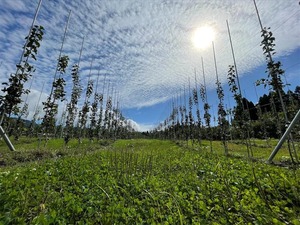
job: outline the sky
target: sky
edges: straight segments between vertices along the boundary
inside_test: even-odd
[[[228,88],[227,79],[228,66],[233,64],[226,20],[229,24],[234,51],[243,94],[250,100],[257,103],[256,91],[259,97],[268,91],[262,87],[253,87],[256,80],[267,77],[265,60],[261,46],[260,27],[252,0],[100,0],[43,0],[35,24],[45,27],[45,33],[36,61],[29,61],[36,69],[31,80],[24,85],[32,91],[28,96],[23,96],[29,105],[28,119],[32,118],[36,106],[42,107],[42,103],[49,95],[69,13],[71,12],[62,54],[70,57],[69,67],[65,76],[67,99],[69,99],[72,82],[70,74],[72,65],[78,62],[82,41],[84,37],[80,70],[80,80],[84,88],[89,78],[96,81],[99,73],[99,89],[113,88],[111,92],[117,92],[120,108],[126,118],[132,121],[136,128],[141,131],[152,129],[165,119],[170,113],[173,100],[188,90],[189,82],[191,87],[195,87],[195,72],[198,84],[203,83],[201,58],[203,58],[208,99],[214,113],[217,107],[216,80],[212,45],[202,49],[197,48],[192,40],[196,29],[205,26],[211,27],[215,33],[214,42],[218,75],[225,91],[225,105],[233,108],[234,102]],[[263,26],[270,27],[276,40],[274,59],[282,62],[285,73],[284,80],[291,84],[287,89],[294,91],[296,85],[300,85],[300,6],[298,0],[263,0],[256,0]],[[10,74],[15,72],[21,56],[23,46],[33,20],[39,0],[0,0],[0,86],[8,80]],[[59,113],[63,110],[64,103],[62,102]],[[79,104],[83,105],[84,97],[82,97]],[[40,95],[42,100],[38,101]]]

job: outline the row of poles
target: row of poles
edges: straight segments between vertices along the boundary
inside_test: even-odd
[[[96,108],[93,115],[93,119],[96,120],[95,116],[98,116],[98,127],[102,129],[110,129],[113,123],[115,127],[114,129],[117,129],[116,126],[124,126],[130,130],[131,129],[122,115],[120,111],[119,95],[109,81],[106,83],[106,74],[104,78],[103,89],[101,94],[97,93],[100,74],[100,68],[98,71],[96,87],[94,98],[94,104],[97,106],[96,100],[101,102],[101,113],[97,115],[98,108]],[[82,117],[87,117],[91,107],[93,107],[88,104],[89,98],[93,91],[93,82],[95,82],[91,80],[91,75],[93,60],[92,60],[90,68],[90,72],[88,76],[88,82],[86,94],[84,100],[84,108],[86,105],[86,109],[82,108],[81,114],[85,110],[88,112]],[[48,101],[49,105],[55,105],[58,100],[54,97],[55,93],[54,84],[57,80],[61,78],[62,73],[56,74],[59,70],[59,66],[61,66],[58,61],[56,68],[51,88],[50,94],[48,97]],[[59,52],[59,59],[61,59],[70,19],[71,11],[70,11],[67,18],[67,22],[65,27],[61,46]],[[14,147],[10,141],[2,126],[0,126],[0,130],[0,134],[3,138],[10,149],[10,150],[15,151]],[[33,118],[32,123],[34,123],[39,113],[39,106],[44,88],[44,83],[39,97],[37,102],[35,106]],[[35,24],[42,2],[42,0],[39,0],[37,8],[30,28],[28,37],[29,37],[31,33],[34,28]],[[83,124],[79,124],[80,112],[77,116],[78,120],[77,124],[77,128],[79,127],[83,129],[83,130],[87,128],[86,119]],[[82,52],[84,43],[84,39],[83,37],[77,67],[79,70],[79,65],[81,61]],[[28,92],[24,103],[22,111],[28,110]],[[106,108],[104,114],[103,103],[105,94],[104,92],[107,84]],[[47,114],[51,114],[51,109],[44,107],[45,115],[42,124],[46,119]],[[60,124],[63,123],[65,119],[66,105],[61,118]],[[110,119],[115,121],[102,122],[104,115]],[[25,47],[24,48],[21,56],[19,66],[24,59]],[[0,112],[2,113],[0,125],[2,125],[3,117],[4,119],[5,112]],[[20,113],[17,119],[21,119],[26,113]],[[74,119],[70,126],[74,129]],[[28,44],[29,38],[27,38],[24,46]],[[18,74],[20,68],[18,66],[17,69],[16,74]],[[33,77],[29,88],[33,84]],[[27,64],[28,56],[25,61]],[[89,89],[91,87],[90,93],[88,93]],[[44,130],[46,134],[48,130]],[[78,99],[75,101],[78,102]]]
[[[291,132],[294,127],[299,119],[299,110],[296,114],[292,122],[289,122],[286,108],[283,99],[281,89],[275,90],[278,95],[283,112],[285,122],[288,126],[285,133],[282,136],[278,144],[273,151],[269,157],[268,162],[272,162],[272,161],[286,139],[288,139],[288,145],[290,152],[291,157],[293,161],[293,155],[295,156],[295,160],[298,161],[298,159]],[[178,116],[177,121],[177,126],[179,125],[184,129],[184,119],[186,125],[190,125],[188,129],[190,133],[190,131],[193,119],[189,115],[182,113],[178,113],[178,109],[185,108],[182,110],[186,112],[186,101],[184,97],[184,101],[183,105],[178,103],[178,95],[177,100],[172,102],[172,107],[170,117],[157,127],[156,130],[161,130],[170,128],[174,128],[176,125],[176,115]],[[248,105],[244,105],[239,78],[239,75],[237,66],[231,34],[229,24],[227,19],[226,22],[229,38],[234,67],[236,76],[237,86],[238,92],[240,97],[241,103],[243,109],[247,109]],[[216,82],[217,85],[220,84],[217,65],[216,55],[214,42],[212,42],[212,47],[213,53]],[[262,33],[264,30],[258,10],[255,0],[253,1]],[[271,52],[268,45],[266,50],[267,58],[272,64],[274,62],[272,56]],[[199,106],[197,102],[195,102],[197,105],[196,114],[198,118],[197,123],[200,127],[201,121],[199,118]],[[203,58],[201,56],[203,74],[203,78],[204,86],[206,86],[205,81],[205,75],[203,62]],[[225,149],[225,154],[228,154],[228,150],[226,144],[225,135],[223,141]],[[248,129],[243,132],[247,132],[246,133],[247,140],[250,140],[250,133]],[[206,125],[210,133],[211,128],[209,121]],[[208,105],[207,98],[207,94],[205,97],[203,103]],[[196,90],[198,90],[197,86],[196,73],[195,74],[195,80]],[[189,98],[191,98],[190,87],[190,79],[189,82]],[[222,98],[219,98],[219,106],[223,104],[222,102]],[[245,119],[250,120],[250,115],[246,112],[247,118]],[[248,142],[247,147],[250,144],[250,149],[252,145]],[[177,102],[177,106],[175,106],[174,102]],[[206,94],[206,88],[204,93]],[[184,96],[186,95],[184,90]],[[272,73],[272,71],[269,72]],[[181,103],[181,97],[180,100]],[[168,123],[171,122],[171,124]]]

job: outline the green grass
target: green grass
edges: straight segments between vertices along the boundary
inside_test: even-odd
[[[45,158],[41,161],[33,161],[12,166],[7,166],[0,169],[0,224],[120,224],[300,224],[300,170],[277,167],[258,161],[254,162],[243,158],[223,156],[223,152],[220,143],[214,141],[214,154],[209,153],[209,149],[197,146],[193,148],[185,146],[185,143],[175,143],[170,141],[150,140],[119,140],[109,146],[104,146],[96,143],[84,145],[75,144],[73,148],[59,150],[67,152],[64,157]],[[243,149],[239,150],[238,145],[235,154],[242,154]],[[47,152],[58,151],[53,149]],[[205,141],[204,145],[210,146]],[[88,145],[91,150],[86,150]]]
[[[103,140],[92,142],[86,139],[85,139],[79,144],[77,139],[73,139],[65,146],[63,139],[50,139],[45,147],[45,141],[40,141],[35,138],[30,139],[22,138],[18,141],[14,141],[14,146],[16,150],[15,152],[10,151],[3,140],[0,140],[0,166],[9,166],[18,165],[21,163],[25,163],[39,161],[47,159],[54,159],[62,157],[77,155],[81,155],[98,150],[110,145],[113,142],[108,140]]]
[[[254,156],[250,158],[264,162],[267,160],[277,144],[279,140],[271,139],[267,141],[266,140],[252,139],[251,142],[251,148]],[[249,158],[246,144],[240,140],[236,140],[232,141],[228,141],[228,147],[230,156],[241,158]],[[285,142],[278,152],[273,160],[276,164],[277,163],[281,162],[286,163],[291,161],[287,143]],[[210,144],[208,140],[203,140],[200,146],[198,142],[194,142],[194,145],[190,140],[187,146],[194,148],[207,152],[210,152]],[[213,141],[212,143],[213,149],[213,153],[224,155],[224,147],[220,141]],[[298,157],[300,157],[300,149],[299,142],[295,142],[295,148],[298,153]],[[180,142],[181,145],[187,145],[187,142]]]

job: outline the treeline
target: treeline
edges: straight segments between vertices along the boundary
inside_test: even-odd
[[[248,127],[250,131],[251,138],[280,138],[285,130],[287,125],[284,119],[282,106],[275,92],[270,91],[269,94],[265,94],[259,98],[259,101],[255,104],[246,98],[242,98],[243,104],[238,105],[231,109],[227,109],[226,112],[228,131],[227,136],[228,140],[241,139],[241,132],[239,132],[240,120],[242,114],[248,114],[249,118]],[[188,114],[185,106],[174,107],[170,116],[156,128],[150,132],[144,132],[144,134],[150,137],[172,139],[188,140],[189,139],[199,140],[203,139],[222,140],[221,126],[219,125],[208,127],[205,123],[205,118],[201,118],[199,122],[197,119],[197,115],[191,110]],[[299,109],[300,107],[300,86],[297,86],[295,91],[282,92],[283,99],[287,110],[289,121],[291,121]],[[300,138],[299,129],[295,129],[294,136]],[[210,115],[212,121],[210,122],[216,121],[216,116]],[[280,127],[278,131],[278,123]]]

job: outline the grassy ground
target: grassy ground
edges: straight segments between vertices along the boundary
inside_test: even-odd
[[[249,148],[249,152],[252,152],[253,154],[251,157],[252,159],[257,160],[264,162],[268,159],[278,142],[278,140],[272,139],[267,140],[269,141],[257,139],[251,139],[251,145]],[[242,141],[238,140],[228,141],[227,146],[228,144],[229,154],[230,156],[240,158],[249,158],[248,155],[247,145]],[[288,143],[284,143],[276,155],[273,161],[276,163],[291,164],[291,159],[288,147]],[[184,142],[179,142],[183,145],[188,145],[189,147],[198,149],[206,152],[210,152],[210,141],[203,140],[200,145],[196,142],[192,143],[190,140],[188,143]],[[224,149],[223,144],[219,141],[213,141],[212,144],[214,154],[224,154]],[[294,144],[296,151],[300,154],[299,142],[295,142]],[[292,146],[290,143],[290,147]]]
[[[78,140],[72,139],[66,147],[63,139],[50,139],[45,146],[45,141],[40,141],[37,139],[32,138],[32,139],[21,138],[19,141],[14,141],[13,144],[16,150],[15,152],[10,151],[3,140],[0,140],[0,167],[7,166],[19,165],[21,163],[26,163],[36,161],[40,161],[46,159],[54,159],[59,158],[65,156],[70,156],[86,154],[106,147],[110,145],[113,142],[108,140],[103,140],[95,142],[91,142],[88,140],[84,140],[79,145]]]
[[[0,150],[1,157],[10,157],[10,160],[2,159],[7,165],[0,168],[0,224],[22,224],[26,223],[35,224],[120,224],[300,224],[300,171],[296,168],[285,168],[268,165],[263,162],[250,160],[243,157],[248,154],[240,143],[230,143],[230,150],[231,156],[225,158],[220,142],[213,142],[214,153],[210,153],[209,142],[203,142],[202,147],[195,145],[168,141],[152,140],[120,140],[113,143],[102,142],[98,143],[85,142],[79,145],[75,140],[68,149],[57,141],[49,142],[46,148],[37,148],[37,142],[21,140],[19,144],[20,153],[11,153],[1,145]],[[261,147],[260,142],[256,140],[257,150],[253,148],[256,158],[267,158],[272,148]],[[32,156],[37,152],[42,152],[46,155],[38,160]],[[28,155],[28,160],[20,160],[13,158],[18,154],[21,159]],[[284,148],[279,157],[289,156]]]
[[[0,166],[9,166],[18,164],[24,162],[53,158],[70,155],[82,154],[88,152],[98,150],[109,145],[113,142],[106,140],[90,142],[89,140],[85,140],[80,144],[74,139],[69,142],[67,148],[64,144],[63,139],[50,139],[45,146],[45,142],[34,139],[21,138],[19,141],[12,141],[17,151],[15,152],[10,152],[4,141],[0,139]],[[251,150],[253,153],[253,159],[262,161],[266,161],[278,142],[278,140],[271,139],[267,141],[265,140],[253,139],[251,142]],[[241,141],[228,141],[229,154],[233,157],[242,158],[248,158],[248,153],[246,145]],[[274,162],[290,163],[291,161],[287,143],[286,142],[274,158]],[[184,147],[186,146],[206,152],[210,152],[210,145],[209,141],[203,140],[200,145],[196,142],[192,143],[190,140],[189,143],[181,141],[177,143]],[[213,141],[212,144],[214,154],[223,154],[224,152],[222,144],[220,141]],[[300,147],[298,142],[295,143],[296,150],[300,153]]]

